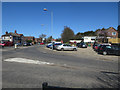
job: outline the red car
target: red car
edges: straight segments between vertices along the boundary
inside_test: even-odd
[[[2,47],[7,46],[13,46],[14,45],[13,42],[7,41],[2,41],[0,44],[0,46],[4,46]]]
[[[40,45],[44,45],[44,43],[40,43]]]
[[[4,43],[0,43],[0,46],[3,47],[6,45]]]

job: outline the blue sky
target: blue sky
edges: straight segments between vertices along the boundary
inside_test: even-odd
[[[14,32],[14,30],[17,30],[18,33],[21,33],[25,35],[26,36],[32,36],[39,37],[40,34],[46,34],[48,38],[48,36],[53,35],[54,38],[59,38],[62,36],[60,36],[63,30],[64,30],[64,26],[68,26],[69,27],[73,30],[75,34],[79,32],[83,32],[92,30],[94,31],[97,29],[113,27],[116,29],[117,29],[118,23],[118,3],[112,2],[55,2],[11,2],[3,2],[2,5],[2,31],[3,35],[6,31],[10,32]],[[51,30],[51,10],[53,13],[53,30]],[[44,8],[47,8],[48,11],[43,11]]]

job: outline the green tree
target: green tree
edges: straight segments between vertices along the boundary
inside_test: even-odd
[[[66,26],[65,26],[63,31],[62,32],[61,37],[64,43],[69,42],[70,39],[74,39],[74,34],[73,30]]]
[[[61,38],[57,38],[56,41],[61,41]]]
[[[50,43],[52,40],[53,39],[51,35],[50,37],[49,37],[46,39],[47,43]]]
[[[95,32],[95,35],[99,36],[98,35],[98,31],[102,30],[101,29],[97,29]]]
[[[25,42],[32,43],[32,40],[25,40],[27,41]]]
[[[85,33],[84,31],[84,36],[94,36],[95,34],[95,32],[93,31],[86,31]]]
[[[78,40],[82,39],[82,36],[80,32],[79,32],[75,35],[74,39]]]

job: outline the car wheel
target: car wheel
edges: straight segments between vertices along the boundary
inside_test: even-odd
[[[116,55],[119,56],[120,56],[119,52],[116,52]]]
[[[75,49],[74,47],[73,51],[77,51],[76,47]]]
[[[63,47],[62,49],[61,47],[61,51],[64,51]]]
[[[105,51],[104,50],[103,55],[107,55],[107,52]]]

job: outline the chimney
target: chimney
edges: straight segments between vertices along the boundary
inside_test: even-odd
[[[16,33],[17,33],[16,29],[15,32]]]
[[[6,31],[6,34],[8,34],[8,31]]]
[[[113,29],[113,27],[110,27],[110,29]]]

